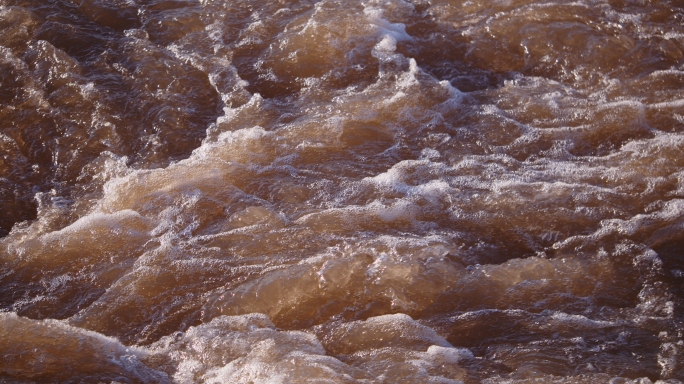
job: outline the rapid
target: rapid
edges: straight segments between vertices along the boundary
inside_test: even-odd
[[[680,383],[684,378],[684,3],[677,0],[272,0],[0,0],[0,383],[598,383]]]

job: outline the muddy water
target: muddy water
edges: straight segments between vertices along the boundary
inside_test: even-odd
[[[4,382],[239,383],[519,383],[677,382],[684,377],[684,5],[678,1],[460,1],[62,0],[0,0],[0,379]]]

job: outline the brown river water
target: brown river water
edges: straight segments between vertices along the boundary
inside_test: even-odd
[[[0,383],[680,383],[684,378],[684,2],[677,0],[301,0],[0,0]]]

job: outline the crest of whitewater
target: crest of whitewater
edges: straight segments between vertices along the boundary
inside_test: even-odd
[[[0,381],[11,383],[628,383],[678,383],[684,379],[684,7],[681,1],[619,0],[411,0],[0,0]]]

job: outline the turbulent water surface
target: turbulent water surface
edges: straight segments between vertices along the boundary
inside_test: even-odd
[[[238,383],[518,383],[678,382],[684,378],[684,5],[679,0],[471,0],[0,0],[0,382]]]

